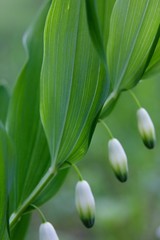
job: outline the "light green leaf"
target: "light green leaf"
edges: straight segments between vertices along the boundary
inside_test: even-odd
[[[117,0],[114,6],[111,18],[110,32],[109,36],[109,40],[107,49],[109,70],[110,78],[113,91],[119,91],[131,88],[136,85],[141,78],[146,64],[147,59],[160,23],[160,0],[128,0]]]
[[[45,19],[50,5],[50,0],[40,13],[36,20],[26,33],[25,38],[25,47],[27,52],[28,58],[26,63],[18,79],[12,95],[7,122],[7,127],[13,143],[15,150],[16,157],[14,162],[15,170],[14,181],[10,197],[10,213],[18,208],[25,199],[33,190],[45,172],[50,163],[50,156],[47,142],[40,119],[39,108],[39,89],[40,75],[43,53],[43,35]]]
[[[52,4],[47,18],[45,30],[44,58],[43,62],[41,80],[41,102],[40,106],[41,116],[48,142],[53,163],[53,165],[57,162],[62,163],[66,160],[75,161],[81,158],[87,151],[96,122],[97,117],[102,106],[107,96],[108,84],[106,78],[106,71],[94,47],[90,38],[87,25],[85,3],[84,1],[66,0],[55,0]]]

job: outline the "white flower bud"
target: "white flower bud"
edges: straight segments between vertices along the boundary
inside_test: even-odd
[[[43,222],[40,226],[39,231],[39,240],[59,240],[59,239],[54,228],[51,223],[47,222],[44,223]]]
[[[109,140],[108,144],[108,148],[109,160],[113,170],[116,176],[121,182],[125,182],[127,180],[128,174],[128,168],[127,157],[125,152],[122,146],[118,140],[114,138],[110,140]]]
[[[152,121],[148,113],[144,108],[140,108],[137,112],[138,128],[140,134],[145,145],[150,149],[154,148],[156,140],[156,138],[155,129]]]
[[[83,180],[84,181],[79,181],[76,186],[75,198],[75,202],[77,210],[82,221],[87,228],[89,228],[93,226],[94,225],[95,217],[95,201],[90,187],[87,181]]]

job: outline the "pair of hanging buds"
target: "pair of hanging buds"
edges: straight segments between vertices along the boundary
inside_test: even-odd
[[[108,143],[108,150],[109,160],[113,170],[116,176],[121,182],[125,182],[127,180],[128,172],[128,168],[127,157],[125,152],[121,144],[116,138],[112,138]],[[156,138],[155,129],[152,121],[147,111],[143,108],[139,108],[137,111],[137,117],[138,129],[143,142],[144,142],[145,146],[150,149],[154,148],[156,140]]]
[[[80,180],[76,185],[75,198],[75,202],[77,210],[79,214],[80,218],[85,226],[88,228],[90,228],[94,225],[95,219],[95,201],[90,187],[87,181],[83,180]],[[55,230],[51,223],[50,223],[46,221],[40,225],[39,232],[39,240],[59,240],[59,239]]]
[[[80,218],[83,223],[87,228],[91,228],[94,224],[95,220],[95,202],[94,197],[91,190],[90,186],[87,181],[83,180],[83,179],[77,167],[73,164],[72,166],[74,167],[79,176],[81,180],[78,181],[76,185],[75,192],[75,204]],[[45,221],[45,218],[41,211],[37,207],[33,205],[39,212],[42,218],[44,223],[41,224],[39,230],[39,240],[59,240],[59,239],[55,230],[51,223]]]

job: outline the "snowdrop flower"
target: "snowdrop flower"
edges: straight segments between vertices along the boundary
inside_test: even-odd
[[[155,129],[152,121],[148,113],[144,108],[140,108],[137,112],[138,128],[140,134],[145,145],[150,149],[154,148],[156,140],[156,138]]]
[[[125,152],[122,146],[118,140],[114,138],[108,142],[108,148],[109,160],[113,170],[116,176],[121,182],[125,182],[127,180],[128,174],[128,168],[127,157]]]
[[[95,217],[95,201],[90,187],[87,181],[83,180],[81,181],[79,181],[76,186],[75,198],[75,202],[77,210],[82,221],[87,228],[89,228],[93,226],[94,225]]]
[[[59,240],[59,239],[54,228],[51,224],[52,223],[46,222],[44,224],[43,222],[40,226],[39,231],[39,240]]]

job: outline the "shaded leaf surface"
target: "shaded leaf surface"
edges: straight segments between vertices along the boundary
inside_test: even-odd
[[[8,144],[8,137],[2,123],[0,123],[0,239],[4,240],[8,239],[7,226],[7,215],[8,199],[8,195],[7,178],[9,178],[9,176],[7,176],[8,172],[7,173],[8,161],[8,151],[9,153]]]
[[[31,215],[29,214],[25,215],[24,215],[18,223],[11,233],[11,240],[20,240],[25,239],[25,236],[27,229],[28,228]]]
[[[0,120],[4,123],[5,123],[8,109],[9,99],[9,94],[7,89],[4,85],[0,85]]]
[[[153,56],[150,62],[148,67],[147,68],[142,78],[143,79],[158,79],[156,80],[160,79],[160,39],[159,41],[156,48]],[[159,39],[160,37],[160,30],[159,32]]]
[[[35,200],[34,203],[36,206],[40,206],[41,205],[47,201],[56,194],[57,194],[57,193],[62,185],[69,171],[69,168],[64,168],[66,169],[59,170],[57,175],[55,177],[46,187],[41,193]]]
[[[7,122],[7,128],[13,142],[16,156],[14,166],[15,164],[15,173],[14,182],[10,199],[10,211],[14,210],[19,206],[35,187],[46,170],[46,168],[49,164],[50,160],[50,156],[46,139],[40,119],[39,108],[39,89],[40,75],[43,53],[43,35],[44,25],[50,2],[45,7],[40,14],[40,16],[29,29],[25,37],[25,46],[28,56],[27,61],[17,81],[11,100]]]

